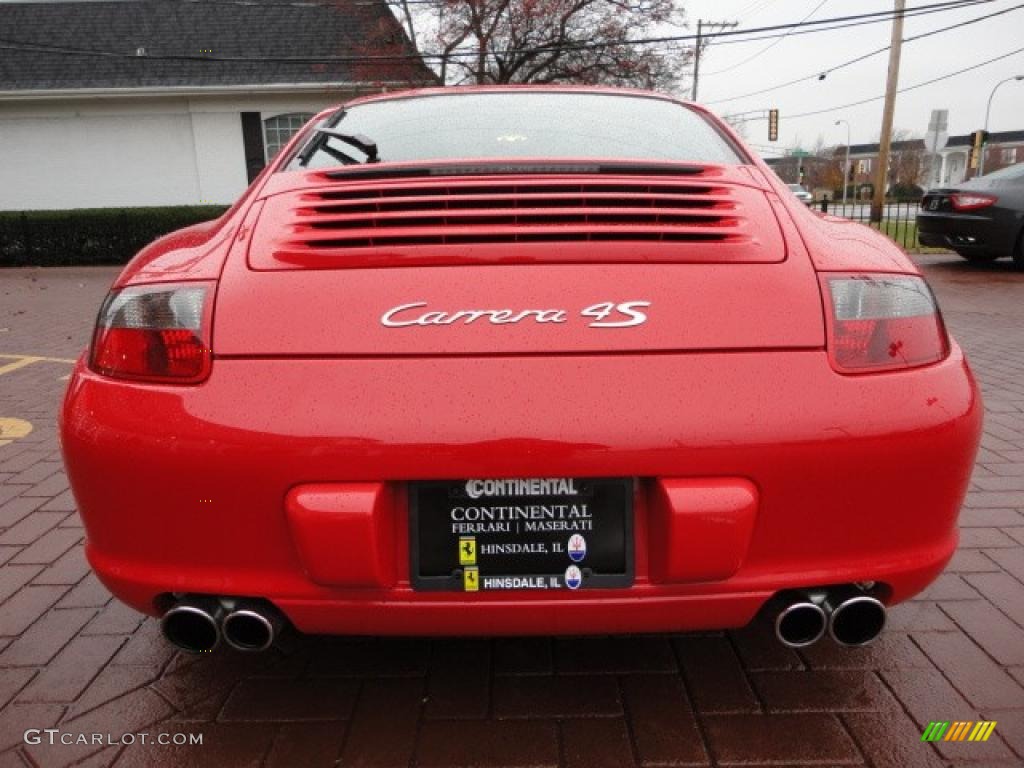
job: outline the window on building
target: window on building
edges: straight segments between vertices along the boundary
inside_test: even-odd
[[[1012,164],[1016,162],[1017,150],[1014,146],[1009,148],[1003,148],[1001,151],[1001,162],[1005,164]]]
[[[862,159],[857,161],[857,169],[858,173],[862,174],[866,174],[871,172],[871,167],[872,163],[871,159]]]
[[[289,113],[274,116],[263,120],[264,136],[264,142],[266,161],[269,163],[294,134],[313,117],[313,113]]]

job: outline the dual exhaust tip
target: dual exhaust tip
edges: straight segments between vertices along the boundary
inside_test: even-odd
[[[787,596],[784,608],[778,613],[775,622],[776,637],[787,647],[795,648],[806,647],[818,641],[827,631],[834,640],[843,646],[854,647],[866,645],[878,637],[886,624],[886,608],[882,602],[857,587],[849,586],[818,593],[798,593]]]
[[[178,648],[191,653],[212,652],[223,640],[235,650],[250,652],[265,651],[271,647],[284,625],[284,620],[278,611],[265,601],[220,599],[206,596],[185,596],[164,614],[161,624],[165,637]],[[886,624],[886,608],[878,599],[853,585],[816,593],[792,593],[785,598],[785,605],[775,618],[775,633],[781,643],[792,648],[806,647],[820,640],[827,631],[838,644],[851,647],[866,645],[877,638]]]
[[[279,612],[266,602],[253,600],[234,600],[200,596],[186,596],[164,614],[161,621],[162,630],[167,640],[182,650],[192,653],[208,653],[218,647],[222,639],[231,647],[240,651],[263,651],[270,648],[284,625],[284,621]]]

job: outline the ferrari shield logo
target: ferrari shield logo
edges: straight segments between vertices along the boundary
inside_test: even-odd
[[[458,546],[459,548],[459,565],[475,565],[477,561],[476,541],[474,537],[460,537]]]

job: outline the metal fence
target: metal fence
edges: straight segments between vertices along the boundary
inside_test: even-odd
[[[882,218],[880,222],[870,222],[870,202],[859,201],[843,202],[824,198],[813,203],[812,207],[817,210],[863,223],[880,230],[905,249],[914,250],[918,248],[917,237],[916,217],[920,207],[920,201],[887,202],[883,204]]]

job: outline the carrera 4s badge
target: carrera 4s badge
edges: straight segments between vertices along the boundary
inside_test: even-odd
[[[428,302],[412,302],[388,309],[381,317],[381,322],[384,326],[394,328],[417,326],[468,324],[480,321],[498,325],[513,324],[531,320],[537,323],[563,324],[569,322],[571,311],[563,309],[474,309],[449,311],[428,309]],[[646,322],[647,314],[640,310],[651,305],[650,301],[629,301],[620,303],[602,302],[585,307],[578,313],[581,318],[589,319],[588,326],[599,328],[622,328],[640,325]]]

